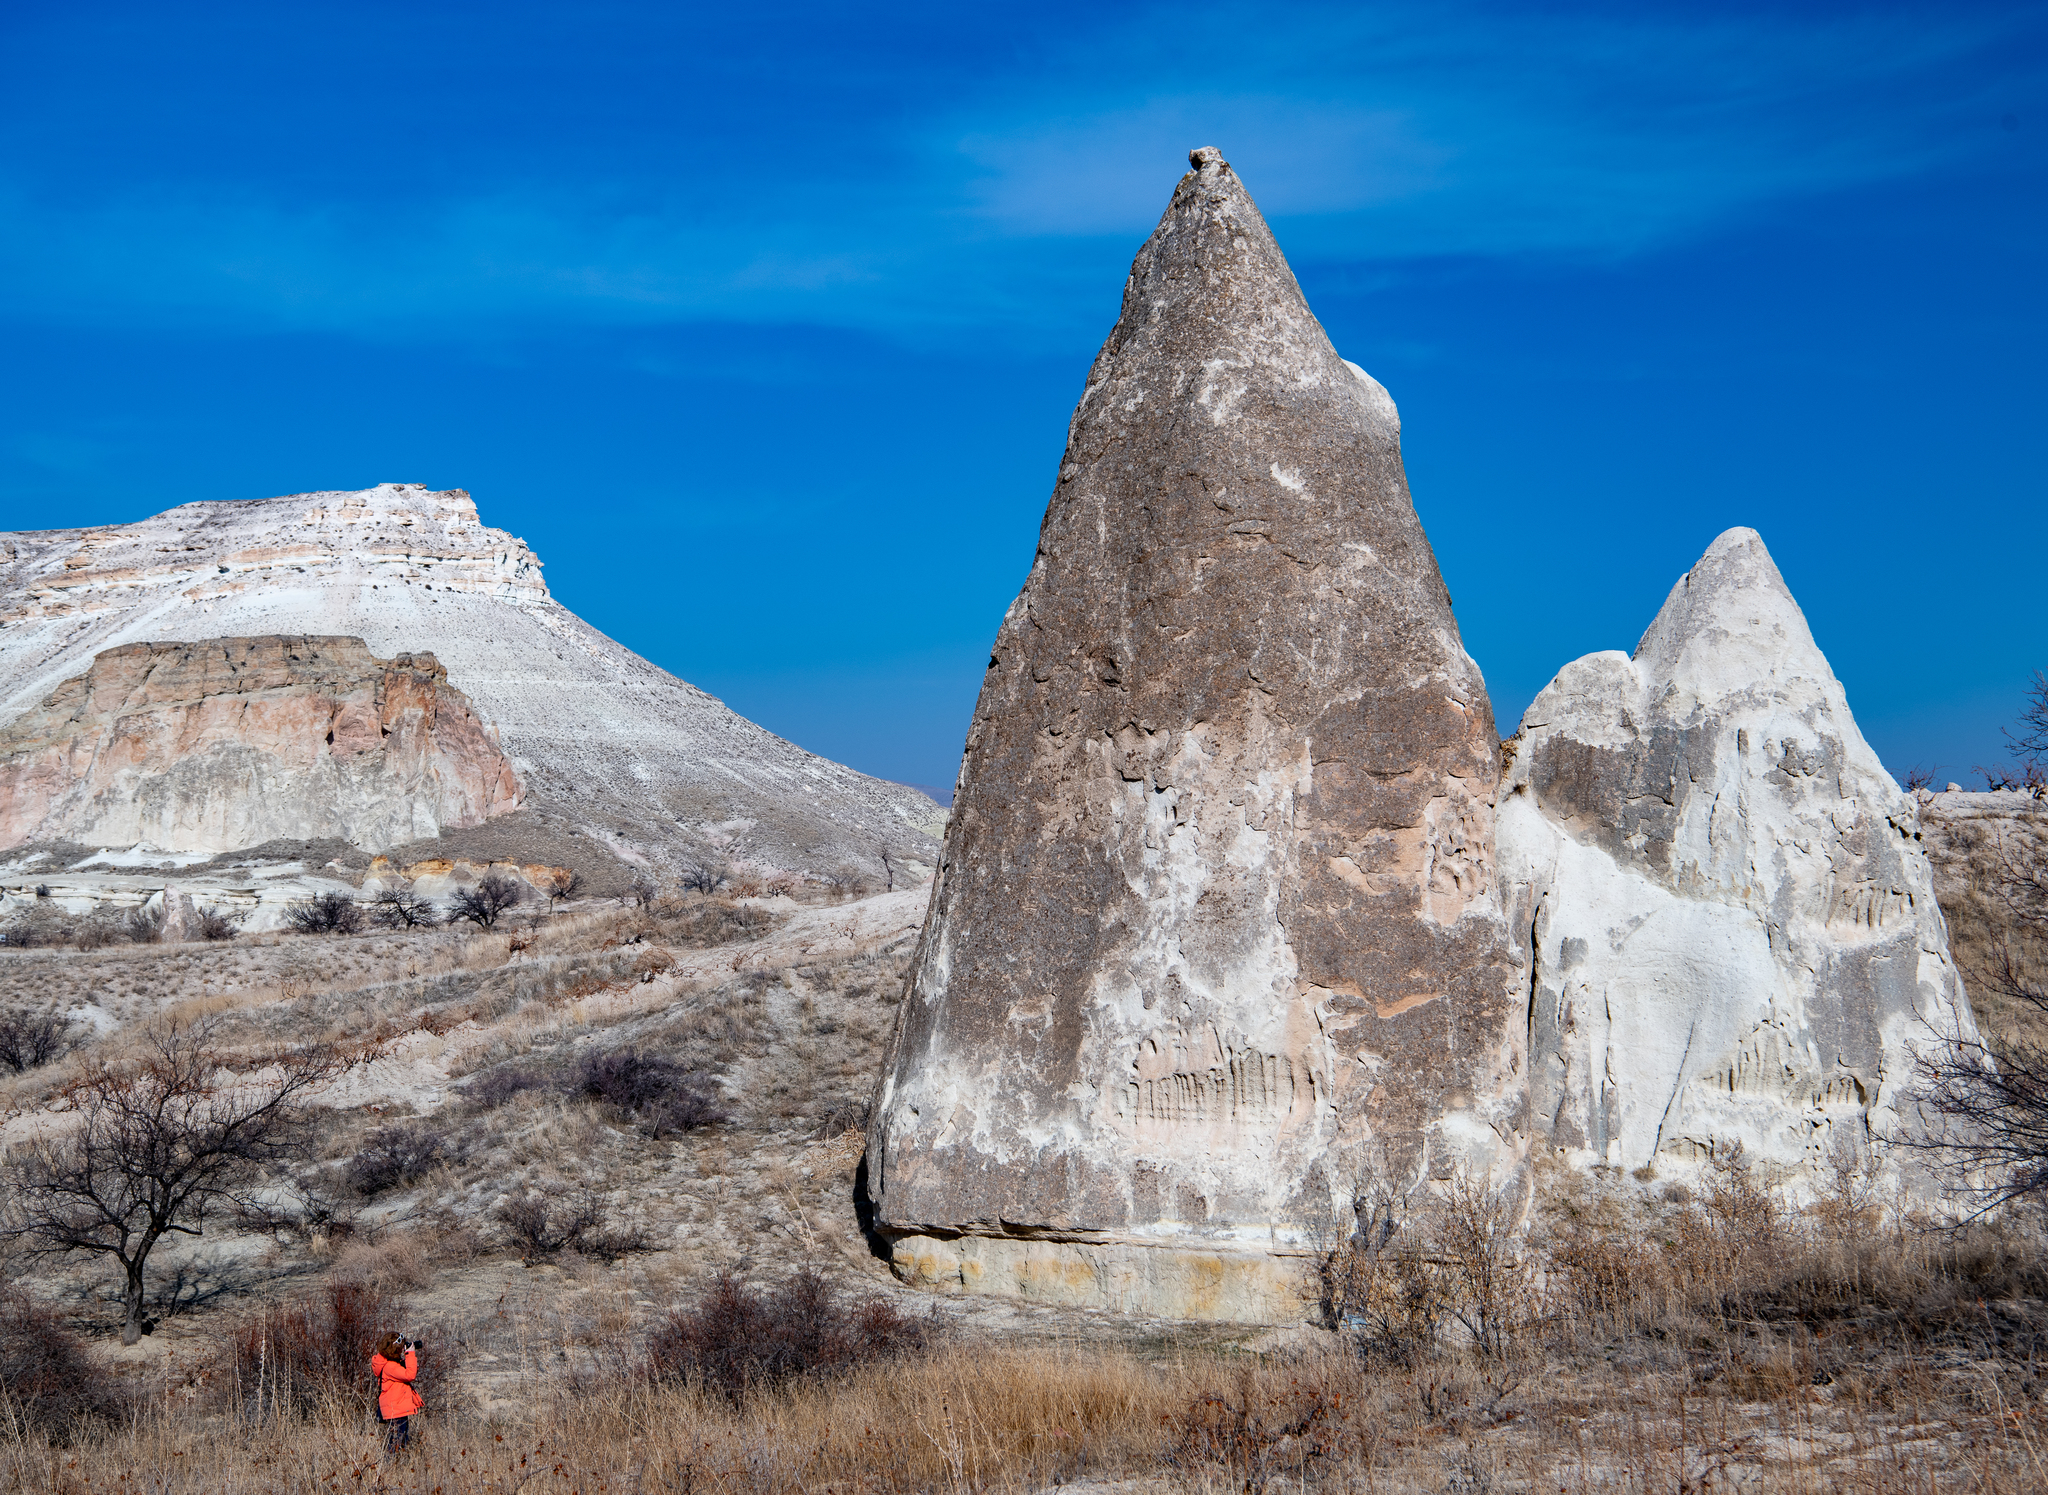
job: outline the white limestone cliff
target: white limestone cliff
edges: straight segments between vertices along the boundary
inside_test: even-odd
[[[183,505],[134,524],[0,534],[0,728],[31,711],[105,651],[131,643],[303,634],[360,637],[377,656],[432,652],[510,757],[533,809],[566,817],[645,849],[707,852],[825,873],[856,865],[879,877],[885,849],[897,868],[935,862],[943,813],[926,797],[801,750],[598,632],[550,597],[537,556],[522,540],[483,524],[467,492],[388,483],[360,491]]]
[[[1671,1170],[1736,1148],[1789,1182],[1910,1122],[1914,1048],[1975,1029],[1949,950],[1913,799],[1893,782],[1859,732],[1843,692],[1757,533],[1730,529],[1677,584],[1632,656],[1603,652],[1568,664],[1531,705],[1510,744],[1497,817],[1501,876],[1530,982],[1530,1129],[1570,1162]]]

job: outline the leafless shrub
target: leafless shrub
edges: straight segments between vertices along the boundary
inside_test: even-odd
[[[668,1059],[628,1049],[586,1056],[579,1070],[575,1089],[583,1096],[609,1104],[636,1117],[654,1137],[716,1125],[728,1119],[705,1078]]]
[[[94,1425],[117,1421],[126,1410],[119,1386],[93,1364],[83,1341],[66,1329],[57,1316],[12,1286],[0,1285],[0,1397],[13,1438],[32,1433],[61,1445],[82,1437]]]
[[[834,901],[864,897],[873,889],[872,880],[863,872],[855,868],[843,867],[826,877],[825,886]]]
[[[386,928],[430,927],[439,921],[434,901],[417,894],[410,883],[383,886],[370,901],[369,914],[374,921]]]
[[[160,903],[153,907],[146,905],[136,907],[125,914],[123,933],[130,942],[138,944],[156,943],[161,940],[166,920],[166,909]]]
[[[660,892],[659,885],[653,877],[645,872],[635,872],[621,896],[621,901],[645,909],[656,901]]]
[[[338,1402],[357,1399],[367,1406],[375,1397],[368,1380],[368,1364],[376,1339],[399,1322],[401,1305],[373,1283],[351,1278],[333,1280],[312,1300],[272,1304],[236,1328],[225,1341],[220,1375],[214,1380],[233,1409],[250,1420],[315,1414]]]
[[[522,1094],[538,1091],[560,1094],[568,1077],[562,1064],[544,1062],[536,1064],[505,1064],[481,1072],[465,1082],[462,1094],[471,1105],[481,1111],[495,1110]]]
[[[714,893],[729,881],[730,871],[725,862],[709,859],[685,862],[678,876],[679,886],[684,890],[708,895]]]
[[[504,1202],[495,1212],[524,1262],[548,1259],[566,1250],[609,1260],[630,1252],[649,1249],[649,1243],[637,1229],[611,1227],[603,1200],[587,1189],[572,1197],[559,1193],[530,1192]]]
[[[548,875],[543,889],[551,903],[558,904],[571,900],[582,890],[585,880],[581,872],[566,868],[555,868]]]
[[[0,1061],[18,1074],[51,1062],[65,1051],[68,1026],[66,1020],[53,1011],[33,1012],[23,1008],[11,1008],[0,1012]]]
[[[1445,1307],[1481,1352],[1498,1359],[1506,1354],[1515,1334],[1525,1326],[1534,1296],[1534,1264],[1521,1242],[1513,1193],[1459,1174],[1444,1184],[1429,1214],[1429,1237],[1425,1246],[1438,1270]]]
[[[296,933],[353,935],[360,932],[364,925],[364,909],[349,895],[337,890],[319,894],[310,899],[289,904],[284,914],[287,927]]]
[[[1357,1457],[1361,1440],[1345,1408],[1343,1391],[1320,1376],[1262,1377],[1249,1367],[1241,1367],[1229,1391],[1205,1391],[1171,1421],[1173,1435],[1164,1456],[1168,1465],[1194,1478],[1220,1469],[1228,1488],[1260,1495],[1280,1480],[1285,1488],[1308,1489],[1325,1469]]]
[[[1382,1190],[1359,1202],[1357,1231],[1350,1240],[1318,1258],[1314,1286],[1327,1323],[1350,1330],[1368,1354],[1406,1365],[1437,1347],[1453,1324],[1464,1329],[1467,1342],[1489,1357],[1502,1357],[1532,1317],[1537,1270],[1522,1241],[1513,1193],[1458,1174],[1410,1203],[1404,1216],[1394,1195]]]
[[[145,1270],[151,1252],[165,1234],[199,1235],[207,1214],[243,1204],[270,1171],[303,1151],[303,1096],[332,1069],[323,1054],[278,1054],[265,1069],[243,1075],[226,1070],[209,1027],[171,1024],[148,1033],[137,1059],[95,1061],[64,1092],[78,1120],[69,1131],[15,1148],[0,1170],[9,1188],[3,1233],[47,1255],[80,1251],[112,1257],[125,1271],[123,1342],[133,1344],[142,1334]]]
[[[2048,797],[2048,672],[2036,671],[2014,726],[2005,729],[2004,735],[2017,753],[2017,762],[2011,765],[1977,766],[1972,770],[1984,777],[1989,790],[2023,790],[2037,799]]]
[[[469,921],[484,929],[493,928],[505,913],[524,900],[524,887],[516,879],[500,873],[488,873],[473,887],[457,890],[451,901],[451,920]]]
[[[372,1131],[349,1163],[345,1173],[349,1186],[362,1196],[371,1196],[422,1177],[447,1151],[437,1132],[419,1123],[399,1123]]]
[[[239,932],[230,918],[212,906],[202,906],[197,911],[197,929],[201,939],[207,942],[220,942],[234,939]]]
[[[758,1293],[733,1274],[720,1275],[693,1308],[673,1312],[648,1338],[646,1372],[655,1381],[694,1382],[738,1405],[751,1391],[799,1379],[843,1373],[859,1365],[926,1349],[932,1340],[932,1327],[902,1314],[882,1300],[848,1303],[814,1272],[803,1271],[770,1292]]]

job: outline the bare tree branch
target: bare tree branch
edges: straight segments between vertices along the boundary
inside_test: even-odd
[[[145,1269],[151,1252],[166,1234],[202,1235],[208,1213],[249,1205],[252,1190],[301,1144],[305,1093],[333,1070],[333,1062],[320,1051],[281,1056],[259,1070],[241,1074],[227,1069],[217,1053],[212,1026],[173,1023],[149,1033],[140,1058],[124,1061],[94,1060],[64,1092],[78,1119],[72,1131],[17,1148],[3,1169],[8,1196],[0,1232],[48,1255],[82,1251],[112,1256],[125,1272],[123,1342],[133,1344],[142,1334]]]

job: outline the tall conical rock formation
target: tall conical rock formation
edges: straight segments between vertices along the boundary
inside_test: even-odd
[[[1201,150],[1133,266],[1119,320],[1088,376],[1028,580],[1002,623],[973,722],[932,906],[870,1130],[869,1189],[900,1274],[929,1283],[1199,1316],[1264,1318],[1292,1300],[1301,1246],[1348,1212],[1361,1168],[1411,1179],[1473,1155],[1489,1166],[1518,1061],[1515,980],[1494,884],[1492,815],[1499,752],[1490,703],[1406,488],[1394,405],[1375,381],[1337,356],[1243,185],[1215,150]]]
[[[1742,1153],[1784,1179],[1812,1173],[1916,1121],[1911,1102],[1915,1047],[1976,1032],[1950,954],[1913,799],[1895,784],[1860,734],[1844,694],[1758,534],[1730,529],[1676,585],[1632,657],[1610,650],[1568,664],[1530,706],[1513,741],[1499,811],[1501,865],[1510,918],[1530,973],[1531,1128],[1568,1160],[1633,1168]]]

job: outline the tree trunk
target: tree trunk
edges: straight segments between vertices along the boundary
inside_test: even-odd
[[[136,1344],[142,1335],[143,1303],[143,1263],[139,1257],[127,1267],[127,1279],[125,1291],[126,1315],[122,1331],[122,1344],[129,1345]]]

